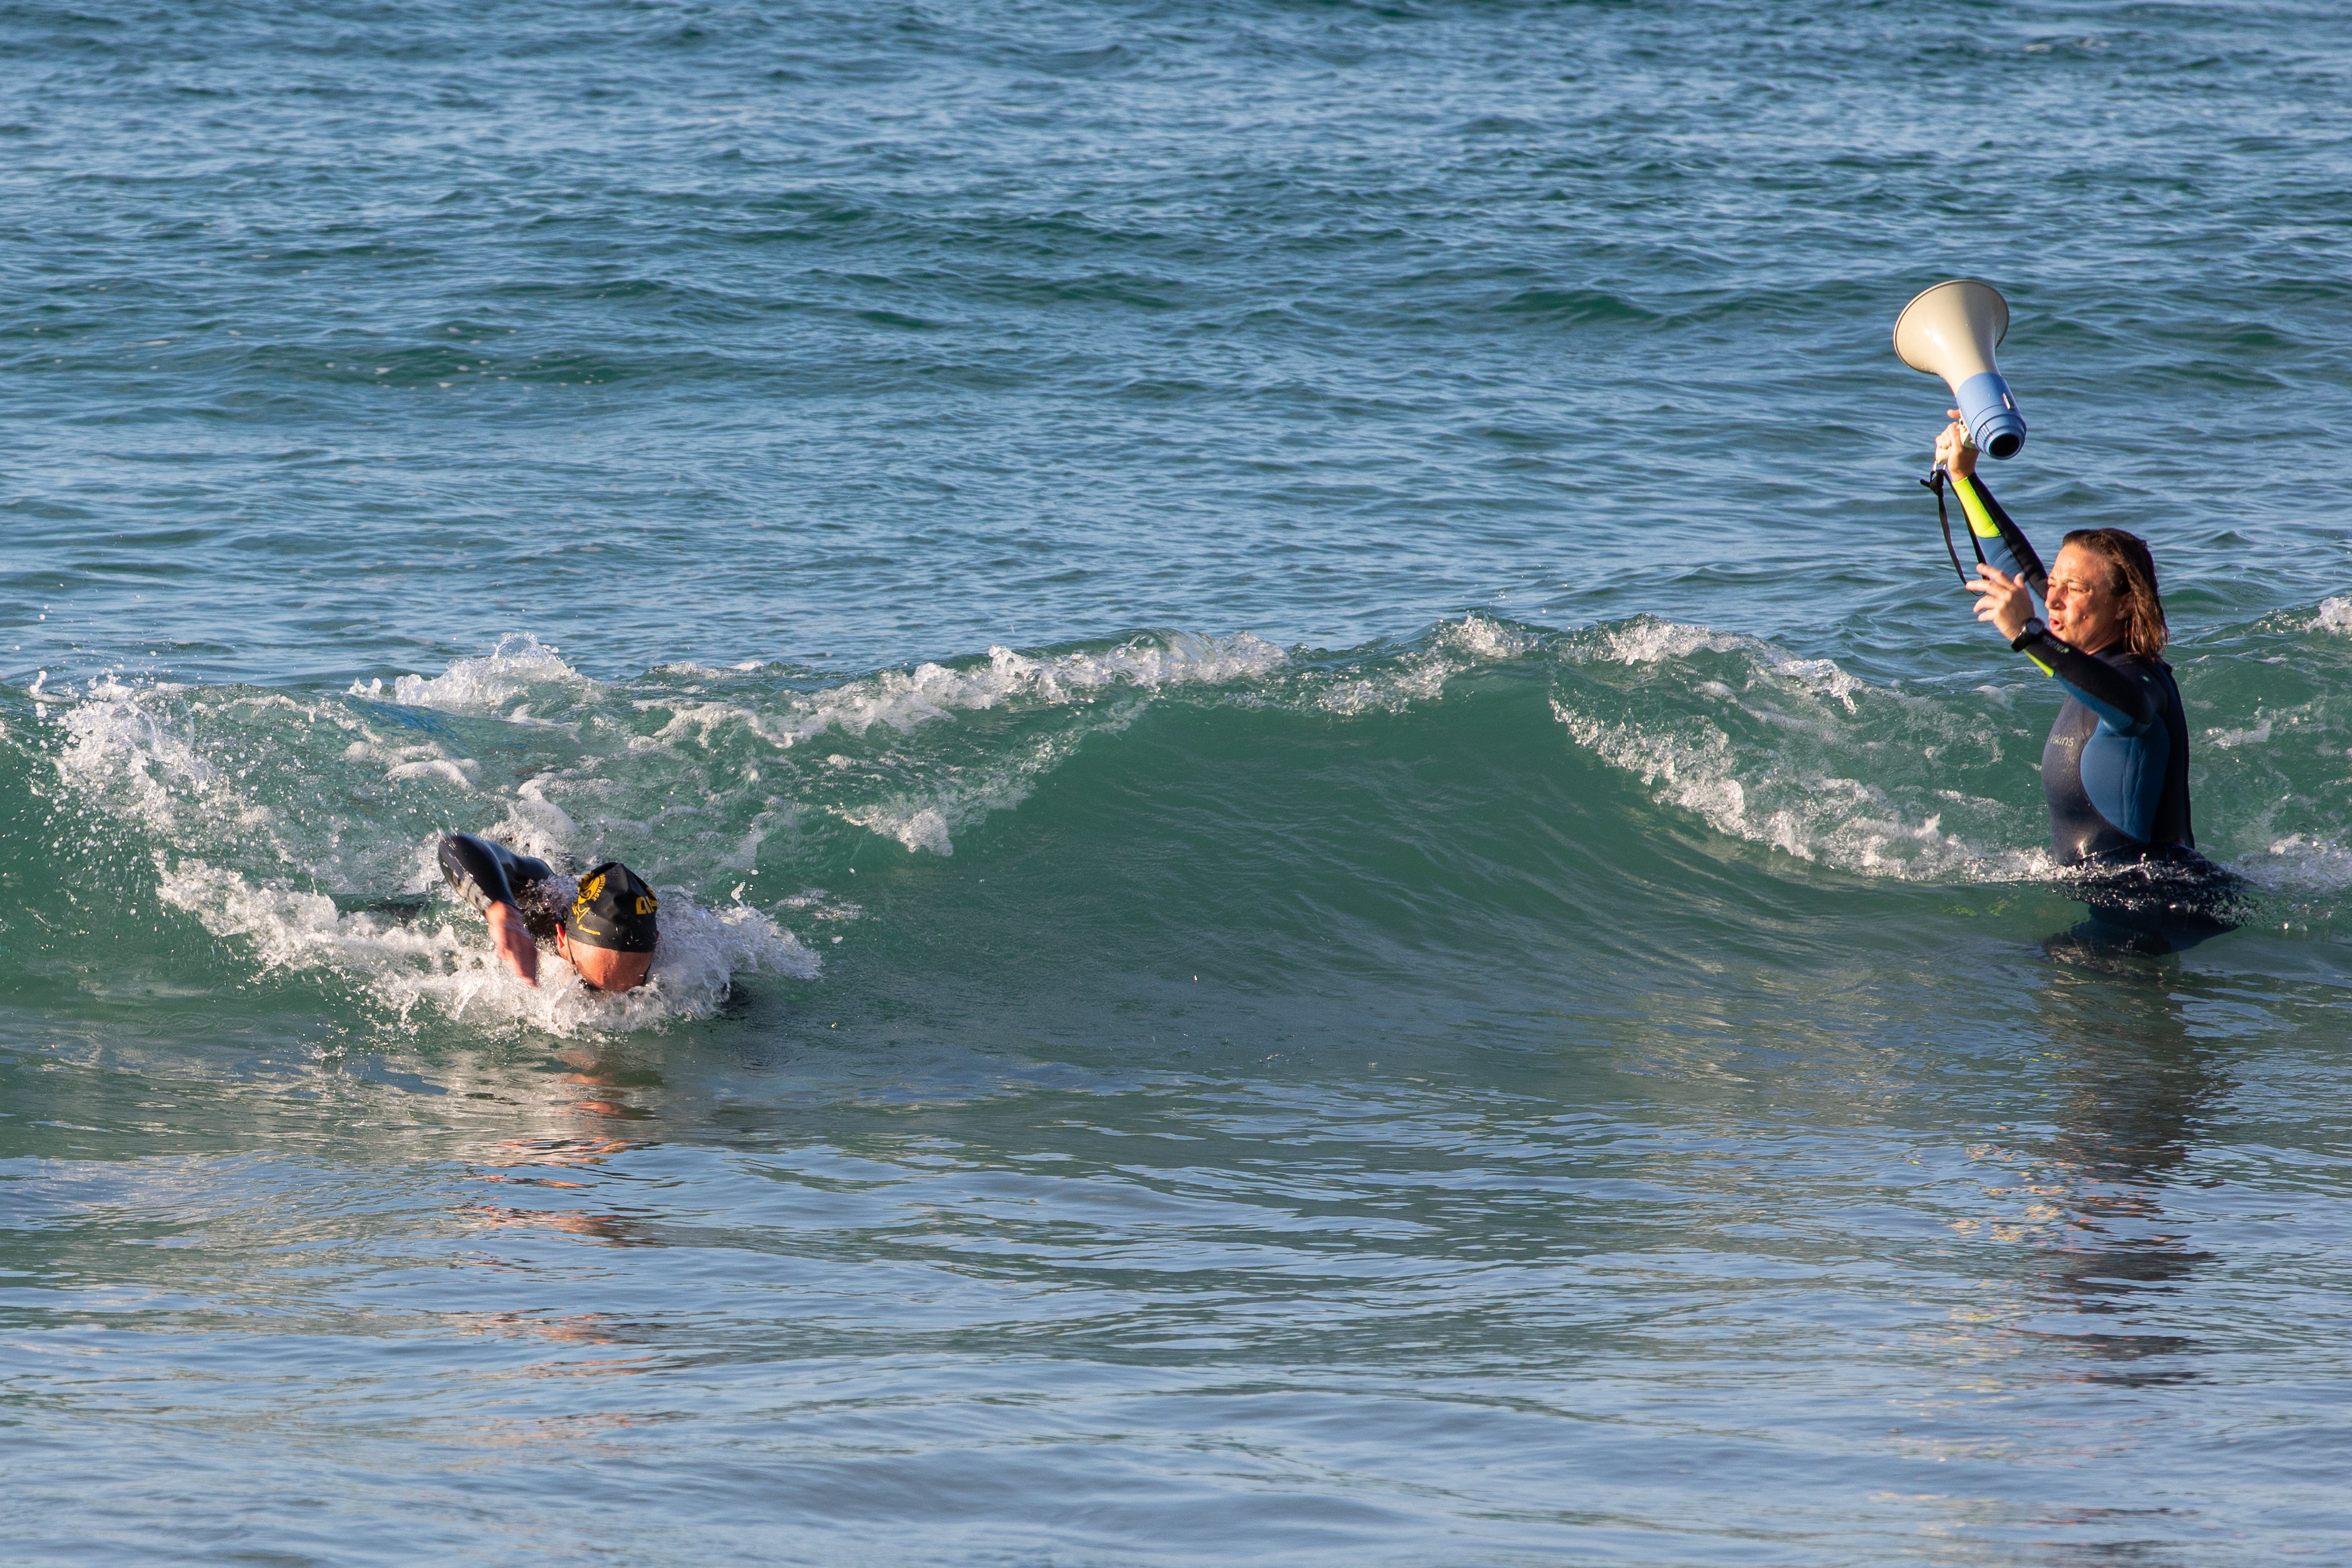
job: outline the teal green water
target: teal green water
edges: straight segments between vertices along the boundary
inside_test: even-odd
[[[2352,540],[2326,478],[2347,416],[2347,38],[2321,7],[1692,5],[1652,5],[181,7],[0,8],[0,1429],[12,1562],[2260,1564],[2345,1554],[2352,1171],[2340,1113],[2352,885]],[[2017,309],[2004,360],[2034,434],[1993,482],[2030,531],[2135,527],[2161,562],[2194,736],[2199,837],[2252,888],[2242,930],[2165,957],[2087,948],[2047,858],[2035,764],[2056,700],[1958,604],[1917,476],[1945,400],[1885,347],[1910,292],[1959,271],[1997,279]],[[493,832],[572,865],[622,857],[664,892],[656,984],[618,1003],[494,972],[476,918],[432,889],[435,834]]]

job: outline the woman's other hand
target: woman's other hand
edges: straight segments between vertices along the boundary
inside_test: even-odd
[[[1968,591],[1979,596],[1974,612],[1979,620],[1994,625],[2004,638],[2013,642],[2034,613],[2032,595],[2022,579],[2008,575],[1990,563],[1978,564],[1979,580],[1965,584]]]

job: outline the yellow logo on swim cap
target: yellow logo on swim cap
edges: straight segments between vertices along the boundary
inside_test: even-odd
[[[657,910],[657,901],[649,894],[638,896],[635,902],[635,912],[640,915],[652,915]]]
[[[587,913],[595,898],[600,894],[604,880],[604,874],[600,873],[592,877],[579,887],[573,907],[575,914]]]

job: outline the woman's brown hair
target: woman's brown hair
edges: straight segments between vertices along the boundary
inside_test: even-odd
[[[2131,653],[2158,660],[2168,642],[2168,628],[2158,591],[2157,573],[2150,551],[2141,538],[2113,527],[2069,531],[2063,539],[2063,546],[2080,546],[2107,563],[2117,595],[2125,645]]]

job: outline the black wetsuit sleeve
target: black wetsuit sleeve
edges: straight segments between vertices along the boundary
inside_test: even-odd
[[[541,896],[554,873],[544,861],[519,855],[503,845],[470,834],[445,834],[438,846],[439,865],[449,886],[478,911],[486,913],[492,904],[506,904],[521,915],[536,936],[551,936],[552,927],[547,898]]]
[[[1979,552],[1990,563],[2009,575],[2021,579],[2037,597],[2046,600],[2047,573],[2033,546],[1978,476],[1949,476],[1952,489],[1960,501]]]
[[[2064,685],[2075,697],[2115,729],[2128,737],[2141,734],[2161,716],[2165,704],[2152,681],[2066,644],[2042,629],[2024,640],[2021,650]]]
[[[2147,680],[2063,643],[2044,630],[2021,643],[2020,649],[2106,723],[2127,736],[2140,734],[2160,715],[2164,703]],[[1981,553],[1994,566],[2023,581],[2039,599],[2047,600],[2047,573],[2030,541],[1977,475],[1950,476]]]
[[[485,912],[493,904],[517,904],[516,895],[509,882],[499,847],[469,834],[446,834],[438,845],[438,862],[447,884],[478,912]]]

